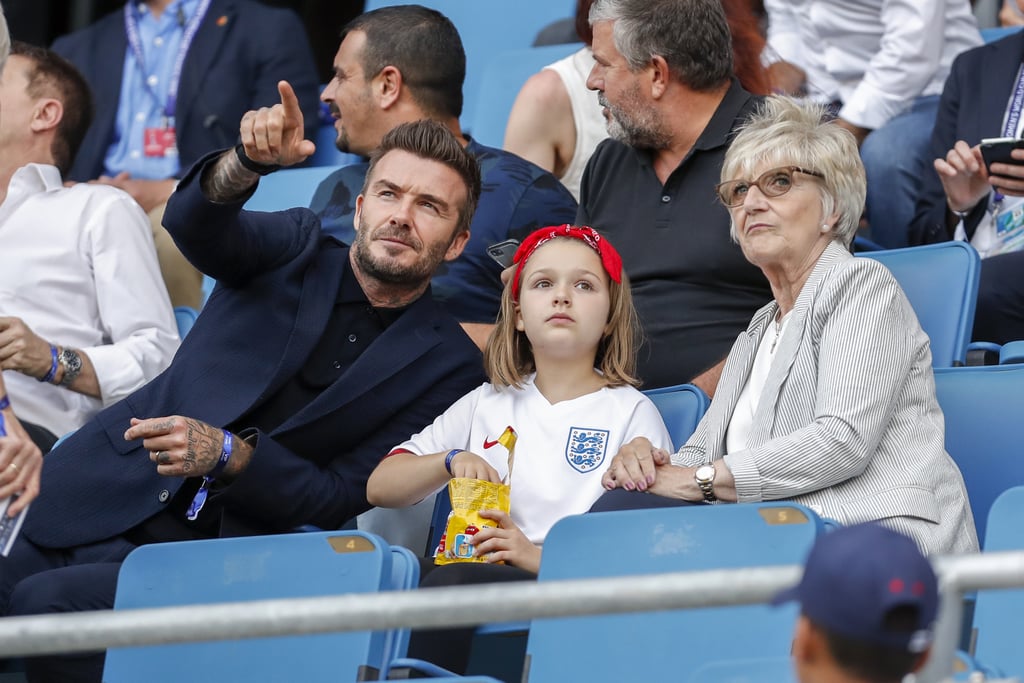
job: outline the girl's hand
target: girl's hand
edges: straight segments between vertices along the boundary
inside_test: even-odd
[[[478,479],[501,484],[501,478],[497,471],[483,458],[469,451],[461,451],[452,458],[451,465],[451,471],[453,479],[458,477]]]
[[[655,483],[657,466],[671,463],[671,456],[667,451],[654,447],[646,437],[638,437],[623,446],[613,458],[611,464],[602,478],[602,483],[608,491],[620,487],[630,491],[636,490],[645,491]]]
[[[488,555],[488,563],[495,563],[501,561],[525,570],[535,573],[539,571],[541,548],[531,543],[506,512],[498,510],[484,510],[479,512],[480,516],[498,523],[498,527],[484,527],[473,536],[470,541],[475,548],[474,556]]]

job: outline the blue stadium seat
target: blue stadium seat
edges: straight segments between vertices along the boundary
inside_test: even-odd
[[[679,571],[801,564],[823,525],[814,511],[792,503],[699,506],[586,514],[564,518],[553,527],[546,540],[538,579],[543,582],[565,579],[639,575]],[[785,658],[789,652],[798,606],[751,605],[662,612],[535,620],[531,625],[527,649],[531,682],[579,680],[594,683],[628,681],[679,680],[689,661],[681,656],[684,650],[703,662],[728,660],[740,653],[746,658]]]
[[[246,203],[244,209],[252,211],[263,211],[268,212],[279,211],[295,207],[308,207],[318,185],[329,175],[339,168],[338,166],[315,166],[282,169],[260,179],[259,184],[254,194]]]
[[[472,109],[472,118],[466,127],[472,131],[472,137],[481,144],[502,149],[509,115],[517,95],[527,79],[547,65],[573,53],[582,47],[581,43],[524,48],[502,52],[492,55],[484,68],[483,79],[476,94]],[[594,92],[595,107],[597,96]]]
[[[935,369],[936,394],[945,418],[946,448],[963,474],[979,538],[984,541],[986,537],[986,521],[994,500],[1006,489],[1024,484],[1024,420],[1020,419],[1024,403],[1024,365],[1007,365]]]
[[[1022,26],[1008,26],[1006,27],[993,27],[980,29],[980,33],[985,43],[991,43],[1016,33],[1021,30]]]
[[[1024,590],[980,591],[977,595],[974,617],[974,626],[976,637],[975,657],[982,666],[997,674],[1019,676],[1024,672],[1024,650],[1021,646],[1021,634],[1024,629]],[[1008,489],[996,498],[989,512],[984,543],[986,552],[993,551],[1024,550],[1024,485]]]
[[[980,276],[980,258],[972,246],[962,241],[949,241],[942,243],[899,249],[863,252],[857,256],[878,260],[890,270],[906,294],[924,331],[930,337],[933,367],[940,368],[964,364],[973,324]]]
[[[646,390],[645,395],[652,400],[658,409],[667,427],[674,446],[677,449],[683,445],[693,432],[709,406],[711,400],[700,388],[690,384],[680,384],[675,386]]]
[[[484,78],[484,68],[492,56],[506,50],[530,47],[539,30],[553,21],[575,16],[575,2],[571,0],[423,0],[419,4],[437,10],[449,18],[458,30],[465,50],[467,66],[464,88],[464,105],[461,121],[467,132],[474,133],[470,125],[476,120],[474,110]],[[388,6],[408,4],[407,0],[366,0],[365,11]]]
[[[198,316],[198,311],[188,306],[178,306],[173,308],[180,339],[184,339],[194,324]]]
[[[788,656],[753,659],[739,658],[704,663],[694,670],[686,680],[689,683],[797,683],[792,659]]]
[[[125,609],[282,598],[309,597],[408,588],[418,584],[418,564],[407,550],[396,554],[381,538],[360,532],[321,532],[152,544],[139,547],[127,557],[120,571],[114,609]],[[106,683],[205,681],[221,683],[230,680],[263,681],[334,681],[374,680],[402,645],[402,638],[383,632],[354,632],[114,649],[108,651],[104,674]]]

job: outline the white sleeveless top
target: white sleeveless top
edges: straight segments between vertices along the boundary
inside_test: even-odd
[[[560,77],[569,96],[576,133],[576,145],[571,159],[565,172],[560,179],[578,201],[582,176],[585,166],[598,144],[608,136],[605,120],[595,92],[587,89],[586,82],[595,61],[589,47],[584,47],[571,55],[545,67],[556,72]]]

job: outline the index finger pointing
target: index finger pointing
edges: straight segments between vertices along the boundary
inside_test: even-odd
[[[291,86],[287,81],[282,80],[278,82],[278,89],[282,106],[284,110],[286,118],[293,119],[302,119],[302,114],[301,109],[297,98]]]

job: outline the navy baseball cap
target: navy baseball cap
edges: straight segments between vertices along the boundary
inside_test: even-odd
[[[937,615],[939,601],[937,579],[930,563],[910,538],[875,523],[868,523],[842,528],[819,537],[809,553],[801,583],[776,595],[772,603],[776,605],[791,601],[799,602],[803,614],[820,627],[853,640],[872,643],[911,653],[920,653],[928,648],[932,640],[932,627]],[[885,619],[890,611],[903,605],[917,608],[916,628],[910,632],[894,632],[885,629]]]

